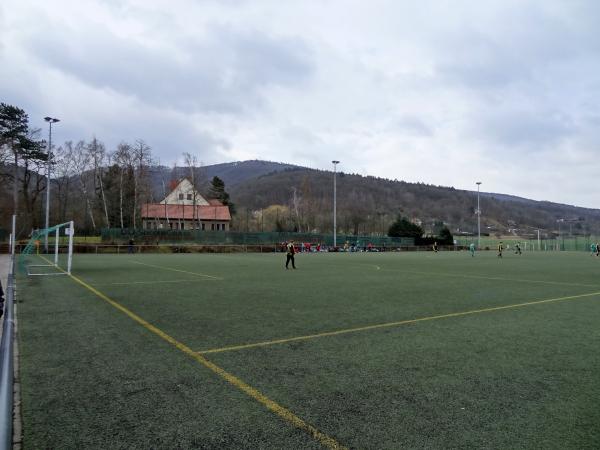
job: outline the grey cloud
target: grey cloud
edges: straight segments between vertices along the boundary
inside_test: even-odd
[[[524,4],[519,8],[497,8],[497,23],[491,25],[487,28],[481,23],[466,24],[464,29],[451,33],[447,32],[436,35],[434,45],[437,50],[435,66],[436,74],[440,81],[463,85],[469,88],[499,88],[515,83],[529,83],[545,77],[547,71],[559,66],[569,64],[582,59],[597,58],[600,50],[600,30],[594,22],[584,18],[587,13],[598,16],[598,8],[591,3],[587,3],[585,8],[565,8],[564,17],[550,8],[544,8],[537,4]]]
[[[426,122],[415,116],[406,115],[394,122],[390,128],[400,131],[402,134],[406,134],[417,137],[428,137],[433,135],[433,129],[425,123]]]
[[[480,111],[479,115],[471,117],[471,122],[468,128],[471,134],[482,140],[492,142],[505,148],[513,148],[517,151],[522,151],[523,146],[527,146],[532,151],[543,151],[547,146],[557,144],[560,140],[572,136],[577,130],[577,126],[571,117],[559,111],[535,110],[537,111],[507,110],[497,111],[492,109],[486,112]]]
[[[149,120],[143,117],[128,119],[125,123],[116,118],[110,121],[105,121],[102,126],[92,130],[89,126],[81,124],[74,126],[67,125],[63,133],[83,139],[89,139],[94,135],[99,139],[106,143],[109,150],[113,150],[120,141],[133,142],[137,139],[143,139],[152,149],[153,158],[162,160],[166,164],[181,157],[183,152],[195,153],[202,161],[218,162],[221,151],[228,149],[231,144],[226,140],[205,132],[198,132],[191,129],[187,123],[176,119]],[[70,117],[66,117],[63,122],[67,124]]]
[[[258,32],[246,33],[232,31],[221,28],[212,28],[209,39],[202,41],[191,41],[173,51],[165,47],[155,48],[113,35],[107,29],[98,27],[81,35],[72,30],[62,29],[34,36],[29,43],[29,49],[47,64],[95,87],[112,90],[128,96],[132,95],[144,102],[168,108],[172,107],[189,111],[240,113],[260,106],[263,101],[263,88],[270,86],[297,86],[309,78],[313,70],[310,51],[300,40],[276,39]]]
[[[318,146],[323,144],[322,139],[310,130],[304,127],[295,125],[296,126],[289,126],[281,130],[281,134],[282,138],[287,141],[296,142],[305,147],[307,146],[312,147]]]
[[[459,84],[471,88],[491,88],[509,84],[514,81],[529,77],[529,69],[518,58],[481,34],[474,33],[466,39],[463,35],[452,45],[459,49],[449,54],[450,58],[442,57],[436,65],[436,74],[440,81],[453,84]]]

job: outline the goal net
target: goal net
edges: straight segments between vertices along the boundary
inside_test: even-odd
[[[65,275],[71,274],[73,248],[74,226],[74,222],[72,221],[41,230],[37,230],[33,232],[29,241],[21,253],[21,263],[26,269],[27,275],[32,276]],[[48,241],[48,252],[44,253],[43,245]]]

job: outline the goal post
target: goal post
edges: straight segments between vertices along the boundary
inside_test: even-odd
[[[34,231],[28,243],[23,250],[21,254],[23,262],[27,270],[27,275],[32,276],[65,275],[70,275],[72,266],[73,243],[74,233],[74,222],[70,221],[45,229]],[[41,238],[47,239],[54,236],[54,255],[52,259],[43,256],[39,254]],[[68,244],[64,252],[60,251],[61,232],[68,238]],[[29,257],[35,253],[40,258],[46,262],[46,264],[30,264],[31,258]],[[59,257],[61,254],[66,256],[66,261]]]

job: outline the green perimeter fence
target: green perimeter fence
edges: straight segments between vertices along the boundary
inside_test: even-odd
[[[591,251],[591,245],[600,243],[600,237],[596,236],[569,236],[550,239],[523,239],[518,237],[501,239],[497,238],[481,237],[481,249],[495,249],[500,241],[510,249],[518,242],[523,250],[532,251]],[[478,244],[478,240],[477,236],[470,236],[468,237],[455,237],[456,243],[460,246],[468,246],[472,243]]]
[[[128,251],[128,241],[134,239],[135,252],[255,252],[269,252],[281,250],[281,243],[293,240],[297,243],[310,243],[313,247],[320,243],[323,249],[330,249],[333,245],[333,235],[283,232],[255,233],[215,231],[172,230],[103,229],[100,237],[83,237],[75,235],[74,252],[79,253],[119,253]],[[600,243],[600,236],[573,236],[550,239],[524,239],[517,237],[494,238],[485,236],[481,238],[481,250],[495,250],[501,240],[509,251],[518,241],[523,251],[591,251],[591,244]],[[336,240],[338,247],[343,248],[346,242],[363,250],[370,243],[378,251],[393,250],[431,250],[431,245],[416,247],[413,238],[395,238],[376,236],[359,236],[339,234]],[[478,244],[477,236],[455,237],[455,246],[439,246],[444,250],[455,250],[466,249],[472,243]],[[0,244],[0,253],[7,253],[9,249],[7,244]],[[17,243],[17,253],[21,253],[26,245],[22,243]],[[61,252],[65,251],[65,243],[61,237]],[[49,242],[53,245],[54,239],[49,236]]]
[[[111,229],[101,229],[101,243],[125,243],[133,238],[135,244],[186,243],[209,245],[274,245],[292,240],[298,243],[308,243],[312,245],[333,246],[333,234],[298,233],[286,232],[260,232],[256,233],[244,232],[222,231],[178,230],[113,229]],[[359,247],[366,247],[369,243],[378,248],[395,248],[414,245],[414,238],[397,238],[377,236],[361,236],[338,234],[336,238],[337,247],[343,247],[346,242]]]

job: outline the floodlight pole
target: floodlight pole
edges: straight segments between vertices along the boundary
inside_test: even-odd
[[[561,218],[562,219],[557,219],[558,227],[558,249],[560,252],[561,248],[561,240],[562,236],[561,231],[561,222],[562,222],[565,220]],[[563,245],[564,243],[564,238],[563,240]]]
[[[336,235],[337,228],[336,219],[336,167],[340,162],[341,161],[333,160],[332,162],[334,166],[334,173],[333,182],[334,192],[333,213],[333,241],[334,251],[337,246]]]
[[[46,205],[45,224],[45,228],[48,229],[49,227],[49,219],[50,197],[50,172],[52,141],[52,124],[60,121],[59,119],[50,117],[45,117],[44,120],[49,123],[49,138],[47,160],[47,174],[46,197]],[[44,239],[44,248],[47,255],[48,252],[48,234],[46,231]]]
[[[479,181],[477,183],[476,181],[477,187],[477,207],[478,227],[478,249],[481,249],[481,240],[480,221],[481,212],[480,207],[480,195],[479,197],[480,189],[480,185],[483,183]]]

